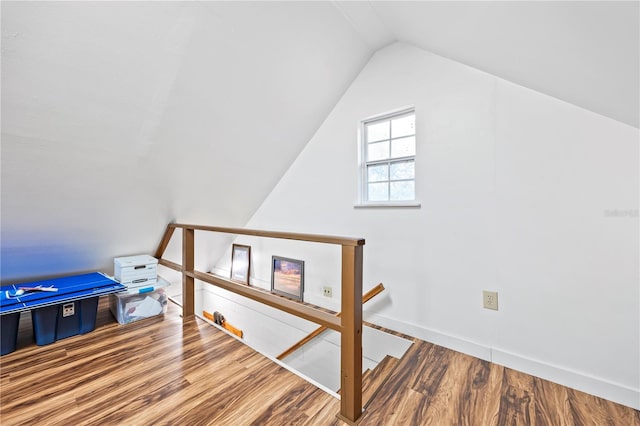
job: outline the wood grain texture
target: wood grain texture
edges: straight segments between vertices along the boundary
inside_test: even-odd
[[[373,370],[368,370],[363,374],[362,381],[362,394],[363,406],[367,406],[368,402],[372,400],[375,395],[381,387],[389,378],[395,369],[399,361],[398,359],[387,354]]]
[[[340,368],[342,395],[340,402],[340,416],[351,424],[362,416],[362,301],[363,247],[365,240],[361,238],[340,237],[332,236],[246,229],[171,223],[167,227],[157,251],[161,255],[169,243],[175,228],[182,228],[182,289],[183,323],[194,317],[194,286],[197,279],[311,321],[340,332],[341,339],[340,350]],[[221,233],[236,234],[342,245],[341,287],[342,291],[342,316],[341,320],[325,313],[291,301],[274,295],[256,291],[249,286],[240,285],[213,275],[194,270],[195,230]],[[161,258],[159,263],[177,269],[177,264],[163,263]]]
[[[195,317],[183,323],[178,306],[170,305],[167,315],[123,325],[115,323],[108,309],[107,298],[101,298],[95,331],[40,347],[31,342],[29,315],[22,316],[17,352],[0,357],[0,422],[3,426],[40,424],[49,425],[320,425],[344,426],[336,417],[341,407],[338,400],[264,357],[222,331]],[[416,339],[401,360],[387,360],[365,375],[364,386],[367,404],[359,425],[492,425],[595,425],[640,426],[639,411]]]
[[[194,272],[195,262],[195,231],[191,229],[183,229],[182,234],[182,265],[183,269],[182,276],[182,294],[183,320],[186,321],[195,314],[195,289],[195,282],[194,278],[191,274]]]
[[[293,233],[289,232],[271,231],[251,229],[241,228],[235,228],[188,224],[171,223],[167,226],[170,228],[178,228],[205,231],[224,233],[239,235],[248,235],[281,239],[286,239],[321,243],[342,245],[351,246],[361,246],[365,244],[364,238],[350,237],[334,236],[315,234]]]
[[[32,424],[61,425],[138,425],[175,424],[196,425],[200,424],[231,425],[259,423],[281,424],[288,417],[304,420],[317,413],[308,407],[312,402],[319,412],[325,406],[322,422],[332,422],[339,409],[339,401],[209,324],[194,317],[182,323],[179,306],[171,305],[165,317],[155,317],[122,326],[115,323],[108,310],[107,299],[102,298],[100,304],[96,330],[90,333],[61,340],[50,345],[39,347],[21,337],[17,352],[0,357],[2,384],[0,391],[0,422],[3,426]],[[285,412],[278,402],[294,396],[297,407],[287,406]],[[20,335],[29,334],[29,316],[23,316]]]
[[[363,246],[342,246],[342,270],[341,303],[342,301],[340,358],[341,386],[341,408],[340,413],[341,417],[350,422],[355,422],[362,416],[362,332],[363,322],[362,291],[363,285],[362,280]]]
[[[252,287],[234,282],[226,278],[198,271],[194,271],[195,278],[206,283],[211,284],[229,291],[259,302],[294,315],[327,327],[337,331],[341,331],[341,320],[333,314],[314,308],[307,304],[301,303],[256,287]]]
[[[390,377],[382,386],[369,404],[362,418],[361,425],[515,425],[627,425],[640,426],[640,412],[627,407],[532,376],[415,339],[415,343],[409,348]]]
[[[176,227],[172,227],[168,226],[167,227],[159,244],[154,255],[154,257],[160,259],[163,255],[172,237]]]

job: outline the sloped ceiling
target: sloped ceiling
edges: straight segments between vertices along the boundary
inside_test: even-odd
[[[372,1],[368,2],[335,2],[345,15],[366,39],[373,41],[393,40],[405,42],[484,71],[635,127],[640,126],[640,1],[412,1],[408,2]]]
[[[152,252],[169,220],[235,226],[243,225],[302,149],[373,52],[331,3],[285,3],[45,2],[2,2],[2,277],[3,281],[91,269],[112,270],[112,256]]]
[[[112,257],[153,251],[167,222],[174,220],[234,226],[243,226],[314,133],[375,50],[397,41],[407,42],[637,127],[638,123],[638,2],[541,2],[61,2],[2,2],[1,277],[3,281],[95,269],[110,270]]]

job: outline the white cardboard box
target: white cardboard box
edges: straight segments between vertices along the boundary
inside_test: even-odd
[[[158,260],[150,255],[138,255],[136,256],[120,257],[114,259],[114,275],[116,280],[123,284],[143,284],[147,282],[151,282],[157,280],[157,266]]]

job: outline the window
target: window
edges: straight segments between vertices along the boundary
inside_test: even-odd
[[[362,122],[362,176],[361,201],[364,205],[369,204],[400,205],[408,202],[415,201],[415,159],[416,155],[415,116],[414,110],[410,109],[369,119]]]

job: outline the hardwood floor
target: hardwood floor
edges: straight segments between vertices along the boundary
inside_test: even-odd
[[[96,330],[85,335],[72,337],[41,348],[30,342],[30,321],[23,316],[17,352],[0,357],[0,423],[4,426],[17,425],[344,425],[335,416],[339,410],[339,401],[202,320],[194,319],[183,325],[179,307],[171,304],[165,316],[120,326],[110,316],[105,299],[100,303]],[[416,339],[402,359],[385,368],[386,379],[380,379],[382,372],[370,372],[382,386],[376,391],[368,390],[373,397],[367,406],[360,425],[640,425],[640,413],[632,409]]]
[[[374,398],[363,418],[362,424],[432,425],[640,425],[640,415],[638,411],[501,366],[418,340],[407,352],[392,375]]]

